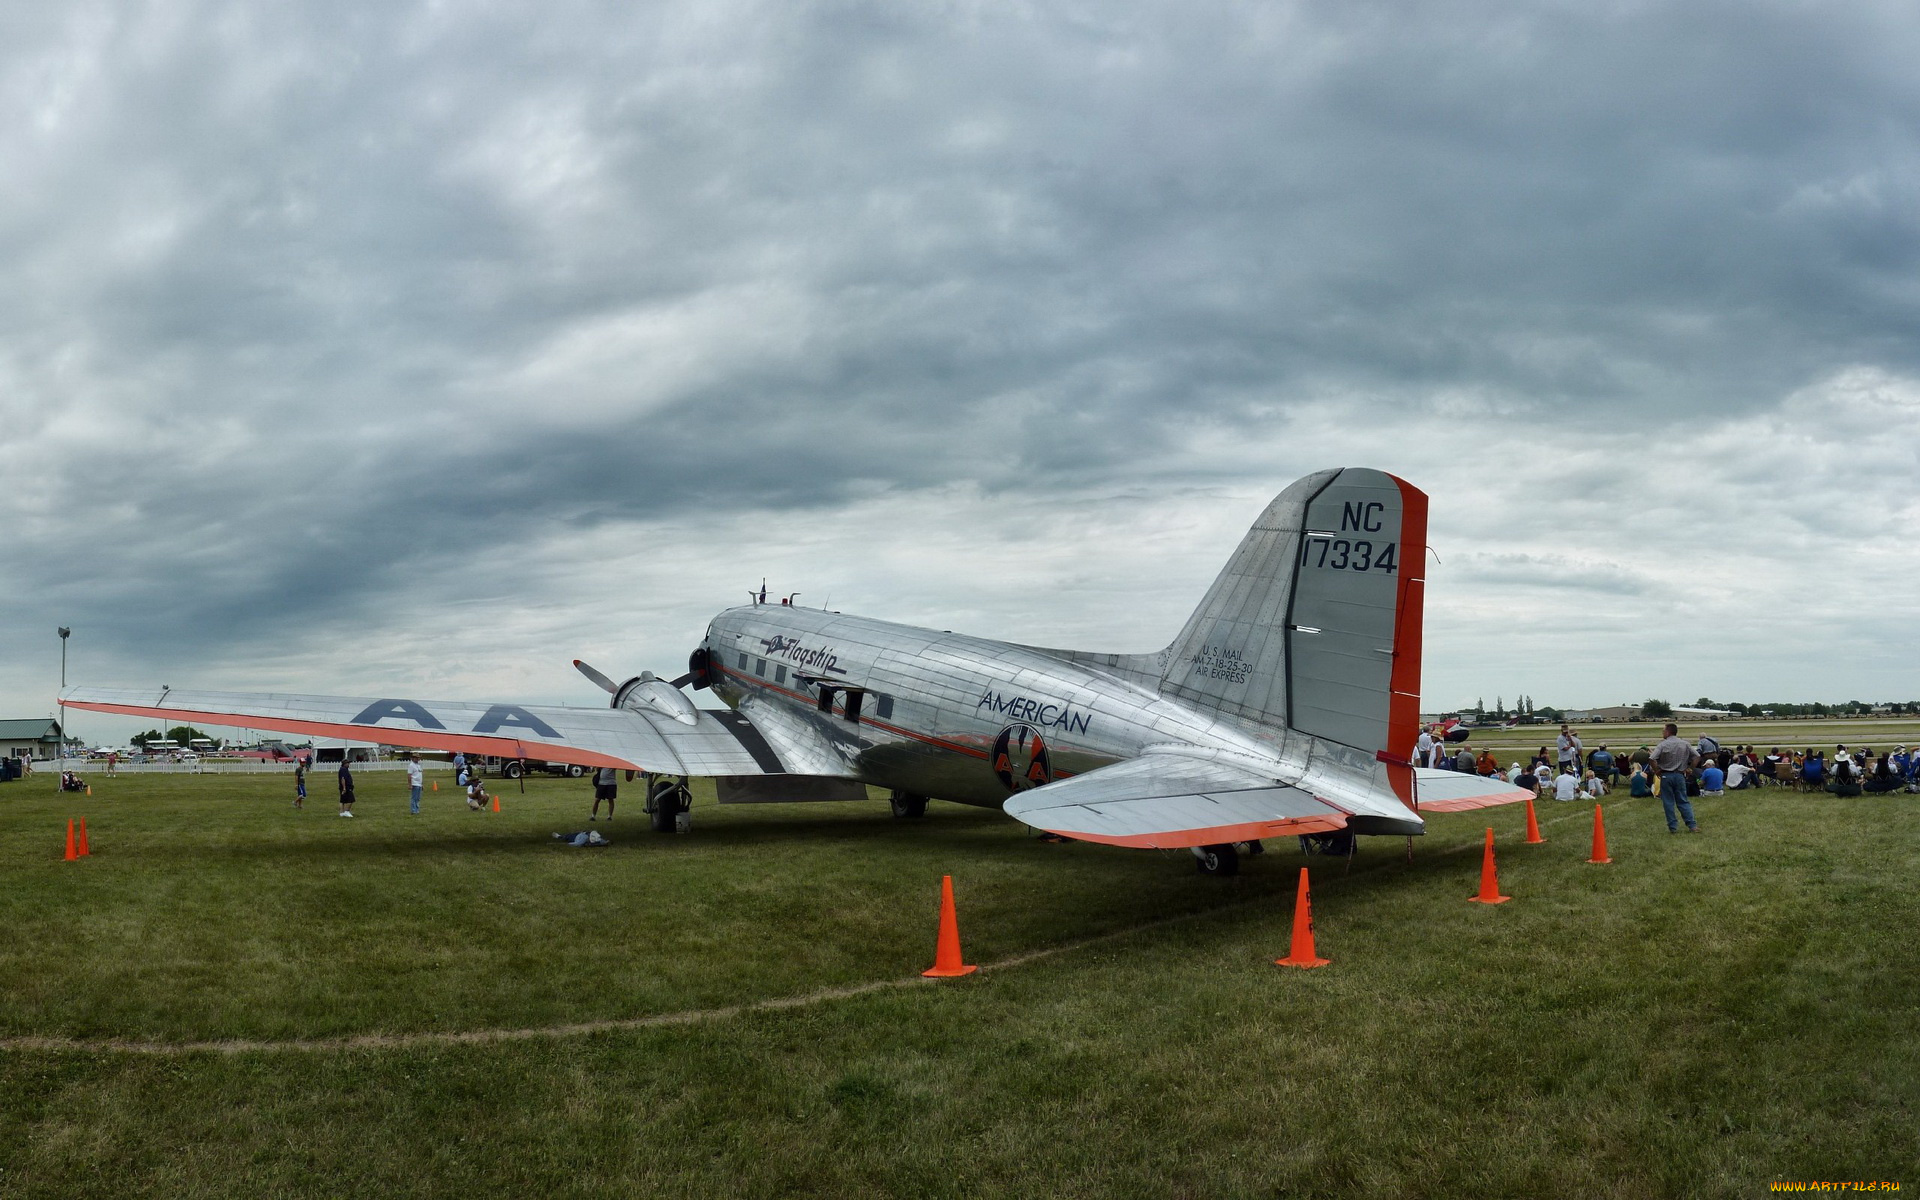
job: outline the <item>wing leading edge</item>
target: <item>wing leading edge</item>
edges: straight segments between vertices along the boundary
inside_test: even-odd
[[[1236,766],[1174,754],[1152,753],[1014,795],[1002,805],[1006,813],[1027,824],[1084,841],[1145,848],[1181,848],[1337,830],[1345,826],[1351,814],[1331,802]]]
[[[779,774],[785,767],[743,719],[699,710],[694,726],[628,709],[544,706],[260,693],[75,687],[62,694],[64,705],[87,710],[338,738],[353,741],[695,776]]]

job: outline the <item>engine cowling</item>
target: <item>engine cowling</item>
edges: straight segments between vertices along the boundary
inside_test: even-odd
[[[630,679],[621,685],[613,697],[612,707],[638,711],[648,711],[668,717],[690,727],[698,723],[697,709],[686,695],[670,683],[655,676],[650,672],[643,672],[640,676]]]

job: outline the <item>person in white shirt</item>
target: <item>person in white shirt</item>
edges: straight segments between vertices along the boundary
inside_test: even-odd
[[[1572,801],[1578,796],[1580,780],[1568,769],[1563,769],[1554,780],[1555,798],[1561,801]]]
[[[424,783],[424,772],[417,753],[409,753],[408,758],[407,771],[410,793],[410,806],[412,815],[419,815],[420,805]]]
[[[1601,779],[1595,771],[1590,769],[1585,772],[1585,776],[1580,785],[1580,791],[1590,798],[1598,798],[1607,794],[1608,790],[1605,781]]]
[[[1734,790],[1756,786],[1757,783],[1749,782],[1750,777],[1754,774],[1754,770],[1743,763],[1736,761],[1728,768],[1725,781],[1727,790]]]
[[[1415,765],[1432,768],[1435,740],[1427,729],[1423,728],[1417,740],[1415,752]]]

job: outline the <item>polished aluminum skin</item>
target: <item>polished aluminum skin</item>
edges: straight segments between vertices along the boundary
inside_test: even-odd
[[[1320,471],[1291,485],[1264,510],[1178,636],[1158,654],[1111,654],[1027,646],[762,600],[718,613],[680,681],[641,675],[622,684],[576,662],[613,700],[604,708],[143,689],[71,688],[63,699],[74,707],[405,745],[718,778],[723,802],[861,798],[870,784],[915,801],[933,798],[1004,809],[1027,824],[1086,840],[1138,846],[1224,846],[1292,832],[1413,833],[1424,830],[1421,810],[1471,808],[1523,798],[1506,785],[1456,776],[1417,809],[1418,775],[1408,766],[1417,725],[1426,496],[1401,480],[1366,467]],[[709,687],[732,711],[696,709],[680,686]]]

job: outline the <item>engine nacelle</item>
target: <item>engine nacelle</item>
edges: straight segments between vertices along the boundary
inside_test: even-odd
[[[660,679],[649,672],[643,672],[641,676],[630,679],[621,685],[613,697],[612,707],[638,711],[649,711],[669,717],[687,726],[693,726],[698,724],[697,709],[686,695],[670,683]]]

